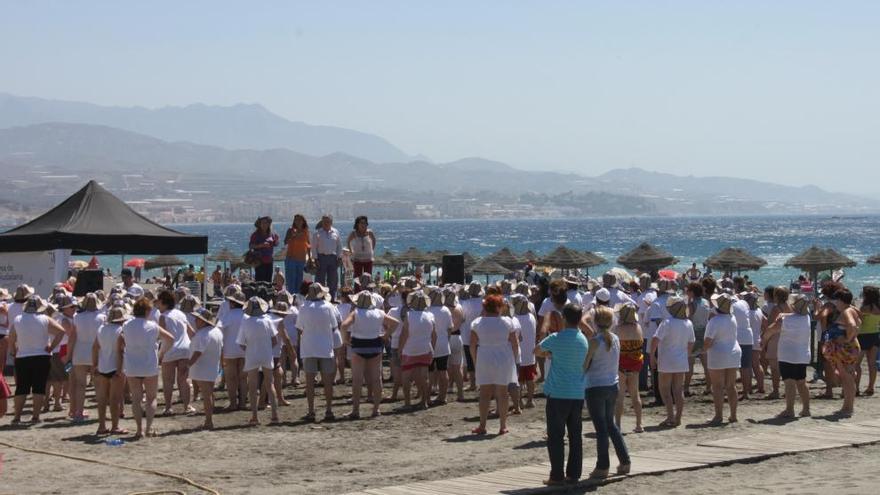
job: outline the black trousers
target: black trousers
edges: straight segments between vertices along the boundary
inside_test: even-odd
[[[583,457],[582,448],[582,421],[581,416],[584,403],[583,399],[561,399],[547,398],[545,407],[546,423],[548,439],[547,445],[551,466],[550,479],[560,481],[566,478],[577,480],[581,477]],[[568,463],[564,466],[564,444],[566,429],[568,433],[569,444]]]
[[[255,273],[255,281],[260,282],[272,282],[273,263],[264,263],[255,267],[254,271]]]

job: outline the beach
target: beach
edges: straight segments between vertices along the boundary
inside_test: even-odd
[[[285,395],[293,405],[280,408],[281,425],[246,427],[249,412],[215,414],[216,431],[198,431],[202,416],[157,417],[158,438],[131,441],[123,436],[124,445],[107,446],[104,437],[95,437],[96,421],[73,425],[62,413],[47,413],[41,425],[13,429],[5,418],[0,427],[1,442],[182,475],[223,493],[341,493],[418,481],[449,478],[548,461],[544,442],[544,399],[537,400],[537,407],[510,419],[510,434],[496,438],[497,420],[488,422],[490,435],[478,437],[469,434],[478,417],[474,392],[466,394],[468,400],[414,413],[391,412],[401,404],[383,404],[383,417],[372,420],[309,423],[299,419],[307,412],[303,389],[286,388]],[[871,490],[880,478],[874,471],[878,445],[785,456],[760,462],[633,478],[599,487],[599,493],[692,493],[823,492],[832,487],[842,493],[859,493]],[[645,434],[630,433],[635,423],[629,409],[622,420],[629,451],[693,445],[699,442],[751,434],[766,434],[769,443],[780,430],[837,421],[858,421],[880,416],[880,397],[858,397],[854,418],[842,420],[830,415],[840,407],[840,400],[812,400],[813,417],[785,423],[771,418],[784,408],[781,400],[754,399],[740,403],[738,424],[707,428],[703,423],[713,414],[709,396],[693,396],[686,400],[683,426],[675,429],[656,429],[663,417],[663,408],[645,408],[644,416]],[[1,447],[2,465],[0,493],[127,493],[165,489],[201,493],[192,487],[159,476]],[[337,417],[348,411],[349,386],[336,386],[334,405]],[[596,454],[591,424],[585,419],[584,457],[588,459]],[[813,396],[824,390],[821,382],[810,386]],[[130,429],[134,426],[127,406],[128,416],[121,424]],[[225,392],[217,392],[219,406],[225,405]],[[88,406],[94,419],[95,414],[90,392]],[[832,465],[836,471],[831,476],[825,467]],[[265,424],[269,413],[261,413]],[[585,464],[585,474],[593,467]]]

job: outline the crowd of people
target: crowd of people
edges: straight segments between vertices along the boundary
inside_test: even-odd
[[[137,437],[154,435],[160,375],[164,400],[161,415],[173,414],[175,388],[183,413],[194,414],[200,396],[205,428],[212,429],[216,389],[226,389],[228,410],[250,410],[249,424],[260,424],[259,411],[267,408],[270,422],[278,422],[284,386],[305,386],[308,420],[318,420],[318,386],[323,388],[323,420],[334,421],[333,386],[351,381],[351,409],[343,417],[360,420],[362,402],[369,404],[367,417],[381,416],[383,400],[403,401],[403,408],[414,411],[443,406],[451,398],[462,401],[466,390],[479,392],[479,422],[471,434],[487,435],[490,419],[498,417],[497,434],[508,433],[511,417],[536,406],[537,383],[543,382],[548,450],[552,466],[548,484],[560,484],[581,478],[582,410],[586,405],[596,436],[598,459],[590,477],[604,478],[610,473],[609,443],[615,447],[619,474],[630,470],[630,459],[620,428],[628,401],[637,432],[644,432],[640,391],[649,389],[667,414],[660,427],[675,428],[683,424],[687,397],[696,393],[711,395],[715,407],[709,426],[738,421],[738,403],[756,394],[786,401],[779,417],[810,416],[806,370],[812,359],[813,320],[817,322],[821,342],[817,370],[829,388],[840,386],[844,392],[840,416],[852,415],[859,390],[862,359],[868,357],[868,385],[862,393],[872,396],[876,381],[876,358],[880,335],[880,288],[864,286],[859,307],[853,306],[853,294],[839,282],[824,282],[818,299],[789,292],[789,287],[768,287],[762,292],[741,277],[683,276],[673,281],[644,272],[629,282],[608,271],[599,280],[571,277],[502,280],[493,284],[426,284],[415,277],[376,281],[371,274],[376,238],[360,216],[346,242],[358,273],[349,284],[336,279],[343,246],[329,215],[322,218],[320,229],[312,235],[299,214],[283,237],[287,247],[286,284],[268,301],[233,283],[219,288],[222,297],[202,302],[184,287],[152,293],[133,281],[130,273],[106,295],[102,290],[76,299],[61,285],[45,300],[26,285],[0,293],[0,354],[5,359],[9,348],[14,358],[15,392],[0,380],[0,415],[5,415],[7,398],[13,395],[13,424],[21,424],[27,397],[32,396],[31,423],[48,409],[63,410],[63,398],[68,396],[68,416],[75,422],[85,419],[85,392],[90,383],[97,393],[98,434],[127,434],[122,424],[126,402],[130,402]],[[258,220],[250,243],[264,267],[257,270],[258,278],[272,277],[272,253],[280,239],[267,216]],[[705,389],[696,391],[693,368],[698,358],[705,372]],[[316,281],[304,281],[303,272],[315,260]],[[564,451],[566,431],[570,450],[566,466]],[[384,395],[389,379],[391,396]]]

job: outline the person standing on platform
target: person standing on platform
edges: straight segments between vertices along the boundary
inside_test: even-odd
[[[254,224],[256,229],[250,237],[249,248],[255,251],[259,259],[260,264],[254,267],[254,277],[257,282],[272,282],[273,252],[275,247],[279,242],[279,236],[271,229],[272,219],[268,216],[264,216],[257,219]]]
[[[285,270],[287,291],[292,294],[299,294],[303,281],[305,267],[310,254],[310,237],[308,225],[304,216],[300,214],[295,214],[293,220],[292,225],[287,231],[285,238],[285,244],[287,248],[285,260]]]
[[[313,235],[311,246],[312,257],[317,260],[317,272],[315,281],[328,288],[331,298],[335,301],[339,275],[338,270],[342,254],[342,245],[340,235],[337,229],[333,227],[333,217],[329,214],[324,214],[321,219],[320,226]]]
[[[358,277],[363,273],[371,273],[373,266],[374,256],[376,245],[376,238],[372,230],[369,229],[368,218],[365,216],[358,216],[355,221],[354,228],[347,238],[347,246],[351,252],[354,270],[354,277]]]

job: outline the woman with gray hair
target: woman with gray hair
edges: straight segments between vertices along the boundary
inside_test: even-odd
[[[742,350],[737,340],[737,324],[735,318],[731,313],[733,301],[731,296],[727,294],[720,294],[714,300],[716,313],[707,324],[704,341],[704,345],[707,350],[708,365],[712,383],[712,392],[715,414],[708,422],[711,425],[721,425],[723,421],[723,410],[724,398],[726,394],[730,411],[729,422],[734,423],[738,421],[736,414],[737,408],[736,372],[741,366],[741,360]]]
[[[809,301],[802,295],[796,295],[791,306],[792,312],[782,312],[767,327],[765,338],[778,337],[778,347],[779,371],[784,383],[785,391],[786,409],[776,416],[782,418],[791,418],[795,417],[794,410],[795,390],[800,396],[802,408],[799,414],[802,418],[810,416],[810,396],[806,381],[806,368],[811,359],[811,352],[810,343],[812,330],[809,312]]]
[[[354,307],[341,324],[344,342],[351,347],[352,355],[351,361],[352,377],[352,411],[346,416],[350,419],[360,419],[359,411],[362,387],[365,381],[374,403],[371,417],[379,417],[382,397],[380,374],[381,357],[384,347],[384,340],[398,324],[399,320],[386,314],[382,309],[376,308],[373,294],[368,291],[362,291],[353,298]]]
[[[442,290],[438,288],[434,288],[429,292],[430,304],[427,311],[433,315],[435,321],[436,339],[433,355],[433,361],[429,367],[430,383],[429,391],[437,386],[438,392],[437,398],[431,405],[445,405],[447,401],[447,396],[449,381],[448,371],[451,352],[450,338],[454,326],[452,313],[444,304],[444,296]]]

